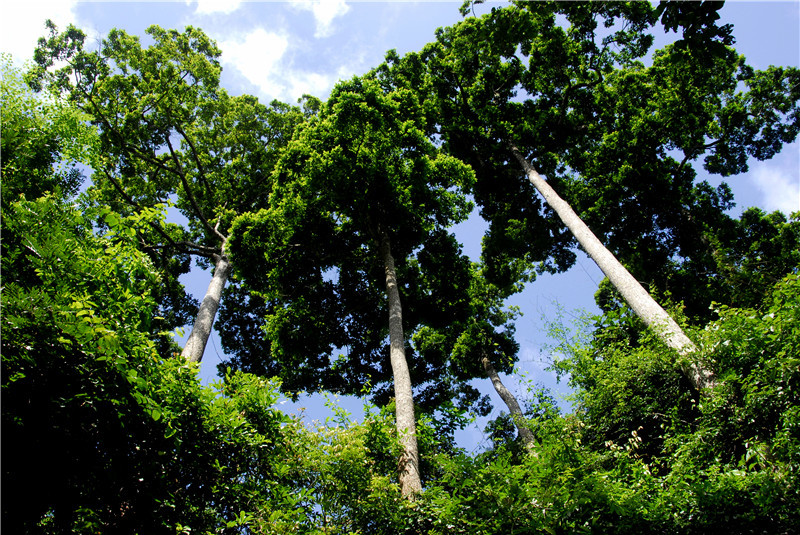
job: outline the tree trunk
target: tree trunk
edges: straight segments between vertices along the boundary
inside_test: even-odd
[[[227,282],[231,269],[231,265],[226,256],[222,255],[213,255],[216,263],[213,276],[199,310],[190,335],[181,354],[187,361],[199,363],[202,359],[213,325],[223,290]]]
[[[403,496],[410,499],[421,491],[421,481],[419,471],[419,460],[411,379],[404,349],[404,336],[402,322],[402,309],[393,259],[388,235],[384,232],[381,236],[380,252],[384,266],[386,279],[386,289],[389,307],[390,359],[393,372],[396,410],[396,424],[399,440],[404,450],[398,464],[399,479]]]
[[[504,385],[489,358],[484,354],[481,359],[485,372],[490,379],[497,393],[506,404],[514,421],[521,439],[528,450],[532,451],[534,444],[534,436],[530,429],[523,424],[524,416],[519,404],[513,394]]]
[[[594,261],[640,319],[649,327],[670,347],[676,350],[680,356],[684,357],[696,352],[697,348],[672,318],[649,294],[627,270],[599,240],[566,202],[555,192],[522,155],[515,146],[510,145],[512,152],[524,169],[529,180],[569,229],[587,253]],[[699,391],[714,384],[713,373],[694,362],[684,366],[683,371],[695,389]]]

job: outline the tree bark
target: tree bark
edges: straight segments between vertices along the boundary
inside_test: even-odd
[[[528,179],[569,229],[589,256],[594,261],[640,319],[649,327],[671,348],[675,349],[681,357],[685,357],[696,352],[697,348],[674,320],[652,297],[601,242],[571,208],[538,173],[514,145],[510,144],[511,151],[524,169]],[[694,361],[683,366],[683,372],[696,390],[700,391],[707,387],[714,385],[714,374]]]
[[[394,264],[388,235],[384,231],[381,236],[380,252],[384,266],[386,281],[386,289],[389,307],[390,359],[393,372],[396,410],[396,426],[399,439],[403,452],[398,464],[399,479],[403,496],[411,500],[421,489],[421,481],[419,471],[419,455],[417,442],[411,378],[404,350],[404,337],[402,321],[402,309]]]
[[[516,426],[520,437],[527,450],[532,451],[535,441],[532,431],[523,424],[524,416],[520,406],[515,397],[505,386],[499,376],[489,358],[484,354],[481,359],[482,364],[487,375],[490,379],[497,393],[506,404],[513,420]]]
[[[222,293],[231,271],[231,265],[226,255],[222,254],[213,256],[216,263],[214,273],[198,312],[189,337],[182,352],[182,357],[191,362],[201,362],[207,343],[211,333],[216,314],[218,310]]]

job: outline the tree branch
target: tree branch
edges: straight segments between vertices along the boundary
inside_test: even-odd
[[[175,241],[160,225],[148,220],[148,223],[152,228],[169,242],[169,246],[151,246],[152,249],[163,248],[171,246],[190,254],[195,254],[200,256],[209,257],[214,254],[217,254],[217,249],[187,241]],[[142,206],[131,197],[127,193],[121,185],[107,170],[103,169],[102,172],[114,187],[125,200],[129,204],[138,210],[142,210]],[[187,250],[194,249],[194,251]]]
[[[203,213],[194,195],[180,164],[177,154],[168,136],[166,138],[166,142],[173,160],[176,166],[176,170],[189,200],[196,214],[208,231],[219,238],[224,244],[227,238],[211,225]]]
[[[200,180],[201,180],[206,190],[206,194],[209,195],[210,188],[207,182],[204,169],[195,145],[190,138],[179,125],[175,125],[176,130],[186,142],[189,147],[198,170]]]
[[[208,258],[213,258],[220,255],[220,251],[215,248],[201,245],[183,240],[185,241],[174,241],[166,245],[163,244],[159,245],[145,244],[149,249],[156,250],[168,249],[168,248],[173,246],[178,249],[187,254],[191,254]]]
[[[200,208],[193,194],[168,135],[165,138],[172,159],[176,166],[174,169],[165,164],[161,159],[149,157],[151,156],[136,146],[127,142],[124,137],[110,122],[106,116],[102,114],[94,102],[89,96],[86,91],[82,89],[84,96],[95,111],[92,115],[99,118],[108,131],[117,137],[121,142],[123,149],[127,150],[134,153],[145,161],[167,172],[176,174],[180,179],[192,206],[198,217],[209,232],[219,238],[224,244],[226,237],[213,227],[212,227]],[[124,191],[121,186],[112,179],[112,182],[115,186],[134,206],[138,206],[132,200]],[[111,178],[106,171],[105,175]]]
[[[685,165],[688,161],[693,159],[699,156],[704,151],[715,146],[724,140],[720,138],[709,143],[702,145],[696,145],[692,147],[687,151],[684,152],[684,158],[681,162],[678,169],[679,171],[682,170]]]

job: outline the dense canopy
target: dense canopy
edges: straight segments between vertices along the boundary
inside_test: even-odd
[[[17,533],[709,533],[795,533],[800,527],[800,216],[749,208],[734,218],[732,190],[699,179],[700,169],[723,176],[745,172],[752,161],[770,159],[800,134],[800,69],[792,66],[755,70],[735,49],[735,27],[720,23],[720,2],[510,2],[476,15],[467,1],[462,21],[437,31],[428,45],[404,55],[388,50],[383,63],[358,76],[339,81],[325,100],[306,95],[295,105],[230,95],[221,85],[220,48],[202,30],[149,28],[142,38],[114,29],[94,47],[75,26],[61,32],[52,24],[24,71],[2,58],[2,512],[4,528]],[[580,246],[608,276],[595,294],[602,313],[552,325],[552,371],[573,389],[571,408],[534,383],[520,396],[503,384],[521,357],[517,333],[518,311],[507,300],[544,272],[560,273],[573,264]],[[286,414],[278,400],[307,392],[361,396],[365,413],[355,418],[329,400],[334,417],[321,424]],[[467,452],[454,434],[491,409],[483,384],[492,385],[507,410],[485,428],[486,448]],[[204,387],[196,373],[213,325],[227,354],[216,383]],[[469,259],[454,227],[474,216],[474,207],[486,223],[479,258]],[[188,296],[181,281],[194,259],[214,272],[202,304]],[[675,33],[671,43],[653,50],[655,32]],[[175,338],[176,327],[192,332],[182,349]]]

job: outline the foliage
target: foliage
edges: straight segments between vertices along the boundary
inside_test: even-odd
[[[22,195],[31,200],[50,192],[65,196],[75,195],[84,180],[77,163],[88,163],[96,140],[91,129],[85,125],[86,116],[74,108],[56,99],[41,99],[26,86],[22,72],[12,66],[10,55],[2,54],[2,77],[0,84],[0,105],[2,109],[3,134],[0,141],[2,145],[3,209]]]
[[[127,221],[119,220],[119,235],[69,241],[63,234],[27,244],[50,261],[35,264],[50,285],[39,287],[39,304],[47,297],[53,305],[32,307],[34,291],[11,288],[3,301],[4,455],[13,455],[14,465],[5,464],[4,481],[19,491],[4,498],[6,522],[20,519],[9,511],[32,512],[22,532],[161,529],[185,526],[197,531],[275,533],[546,533],[613,532],[703,533],[721,528],[732,533],[788,533],[797,529],[800,446],[797,387],[800,279],[795,274],[779,284],[761,310],[720,308],[720,318],[698,334],[704,354],[725,381],[710,397],[695,400],[660,343],[626,316],[607,316],[594,345],[574,348],[569,369],[580,390],[580,405],[574,415],[560,416],[543,409],[530,423],[538,438],[534,454],[525,455],[499,442],[492,451],[472,456],[427,442],[423,424],[419,435],[429,467],[424,491],[414,504],[402,499],[393,478],[397,448],[390,407],[355,423],[339,411],[336,421],[308,429],[299,421],[289,421],[270,408],[276,396],[265,382],[243,374],[229,374],[219,393],[198,387],[193,369],[175,359],[159,360],[142,328],[119,331],[120,320],[131,326],[154,305],[146,296],[125,299],[126,307],[112,306],[136,279],[145,290],[148,279],[127,276],[137,257],[145,269],[149,262],[124,243]],[[16,237],[40,221],[55,229],[62,213],[50,199],[17,204],[3,235]],[[73,303],[71,268],[78,269],[88,285],[102,285],[82,316],[52,314],[64,303]],[[83,240],[110,248],[108,256],[95,252],[94,273],[79,254],[70,259],[55,243],[80,252]],[[114,352],[102,338],[111,332],[122,341]],[[108,264],[125,270],[120,283],[110,276]],[[93,318],[90,332],[73,326],[84,317]],[[641,334],[633,348],[628,343],[631,329]],[[5,262],[19,262],[23,255],[4,255]],[[79,220],[71,219],[64,227],[71,230]],[[38,482],[51,481],[46,493]]]
[[[163,242],[182,253],[209,256],[211,250],[219,250],[219,243],[235,216],[263,203],[270,190],[268,176],[281,148],[303,116],[301,110],[276,101],[267,107],[248,95],[233,97],[219,87],[221,69],[217,45],[199,29],[190,27],[181,32],[150,26],[146,33],[153,43],[144,48],[138,37],[113,29],[94,52],[85,48],[85,35],[74,26],[59,34],[50,22],[50,37],[41,39],[35,55],[37,63],[27,78],[32,86],[68,96],[75,106],[89,114],[98,131],[101,145],[95,167],[94,194],[122,213],[172,201],[188,221],[186,230],[160,226],[153,245]]]
[[[393,410],[383,409],[377,411],[366,404],[362,423],[357,423],[331,401],[329,405],[337,415],[325,422],[314,422],[303,428],[302,437],[294,466],[306,509],[306,530],[317,533],[403,533],[408,521],[408,501],[402,497],[399,485],[394,481],[401,449],[396,437]]]
[[[152,261],[139,250],[139,236],[164,218],[163,206],[127,216],[82,199],[71,203],[72,175],[60,173],[59,162],[92,151],[92,137],[81,121],[86,118],[60,101],[44,101],[26,92],[10,70],[3,81],[4,136],[16,142],[4,148],[2,234],[2,376],[3,482],[6,489],[2,502],[4,528],[18,533],[181,532],[190,527],[199,532],[240,532],[239,524],[252,524],[267,511],[294,527],[299,516],[274,467],[285,442],[278,439],[285,417],[273,409],[277,385],[251,376],[231,373],[217,390],[200,387],[195,368],[172,356],[171,333],[164,332],[157,301],[162,280]],[[29,162],[38,161],[28,168],[16,165],[24,158]]]
[[[709,304],[725,299],[725,282],[711,280],[724,269],[715,263],[715,240],[722,242],[722,254],[736,239],[719,232],[736,226],[724,212],[733,202],[726,184],[716,189],[697,179],[693,163],[699,160],[708,171],[727,176],[747,171],[748,156],[766,160],[795,138],[800,128],[798,69],[791,67],[754,71],[734,49],[730,25],[717,26],[719,3],[664,3],[658,7],[643,3],[518,2],[438,31],[436,40],[421,52],[431,71],[431,85],[438,100],[440,132],[445,150],[471,164],[478,175],[473,194],[490,226],[484,245],[484,257],[494,280],[503,281],[510,258],[540,263],[540,269],[559,271],[571,266],[570,240],[511,158],[509,142],[517,147],[636,278],[690,306],[690,314],[705,322]],[[644,63],[659,16],[666,29],[681,32],[683,38],[652,53],[649,66]],[[696,293],[695,279],[704,282]]]
[[[527,395],[523,398],[524,404],[523,414],[521,420],[510,414],[503,412],[495,419],[490,421],[484,430],[485,435],[491,442],[492,447],[487,453],[492,451],[502,454],[510,454],[513,462],[520,462],[529,452],[520,438],[517,425],[522,424],[531,431],[535,440],[539,440],[547,435],[552,419],[561,417],[561,411],[555,399],[549,390],[541,385],[529,385],[527,389]]]
[[[222,532],[241,515],[262,514],[267,502],[276,505],[288,503],[269,460],[284,447],[278,437],[284,417],[272,408],[276,387],[263,380],[239,374],[228,376],[221,388],[223,395],[200,387],[194,367],[156,351],[155,339],[169,334],[152,332],[156,307],[152,289],[159,281],[150,261],[136,249],[135,228],[147,224],[139,217],[123,218],[105,208],[82,211],[48,196],[36,200],[14,202],[3,214],[3,263],[4,283],[2,319],[3,482],[15,491],[3,496],[4,526],[16,532],[93,532],[111,529],[123,532],[172,530],[182,524],[200,531]],[[100,219],[111,229],[101,237],[92,230]]]
[[[171,328],[191,323],[199,305],[187,295],[178,278],[189,271],[191,258],[198,258],[202,266],[217,265],[226,257],[227,234],[232,220],[239,214],[264,207],[271,190],[270,174],[280,152],[314,104],[308,100],[306,111],[275,101],[266,106],[250,95],[232,97],[220,85],[220,50],[210,38],[197,28],[189,27],[181,32],[150,26],[146,32],[152,43],[145,48],[138,37],[112,29],[95,51],[86,46],[84,33],[71,26],[61,33],[49,22],[50,36],[41,39],[35,54],[36,64],[27,77],[32,87],[64,96],[86,114],[97,131],[99,142],[92,165],[95,172],[90,190],[93,199],[123,214],[140,213],[168,203],[187,219],[185,225],[155,219],[138,233],[141,245],[163,273],[162,316]],[[202,341],[187,357],[199,360],[206,343]]]
[[[781,533],[798,529],[793,513],[798,503],[797,475],[800,445],[796,419],[798,355],[797,298],[800,291],[800,280],[795,273],[779,283],[760,309],[719,308],[720,317],[695,335],[701,342],[703,355],[723,380],[713,392],[698,399],[680,375],[666,348],[640,327],[629,313],[606,315],[603,325],[589,344],[572,345],[570,356],[558,366],[569,373],[572,384],[578,388],[578,414],[585,426],[579,436],[587,448],[599,453],[605,451],[640,465],[639,483],[647,499],[648,522],[666,532],[703,532],[704,526],[739,533],[759,532]]]
[[[290,391],[327,389],[342,393],[360,393],[364,384],[372,386],[381,406],[388,402],[391,380],[386,362],[387,321],[384,266],[378,250],[384,233],[391,240],[391,253],[397,260],[406,332],[413,332],[420,323],[444,317],[439,311],[458,299],[445,284],[449,276],[458,279],[463,262],[457,242],[444,228],[465,218],[470,206],[459,190],[473,178],[468,167],[438,152],[425,135],[421,107],[410,89],[385,92],[371,76],[339,83],[317,116],[311,119],[288,146],[275,173],[276,188],[270,209],[236,219],[230,245],[233,260],[241,262],[237,274],[265,312],[263,331],[269,343],[269,356],[250,352],[257,359],[245,366],[262,367],[281,377]],[[430,382],[443,370],[444,362],[424,362],[410,356],[411,373],[417,386]]]
[[[518,4],[444,30],[422,54],[387,55],[387,63],[366,76],[340,83],[327,103],[308,98],[301,108],[229,96],[219,88],[218,49],[200,30],[149,30],[155,44],[145,50],[135,37],[114,30],[96,53],[83,50],[83,34],[72,28],[43,42],[32,82],[62,89],[77,106],[31,94],[3,60],[2,336],[3,521],[15,533],[173,532],[232,533],[795,533],[800,523],[800,286],[797,218],[750,209],[737,221],[723,214],[732,201],[729,190],[696,183],[691,163],[701,158],[710,170],[726,175],[744,170],[748,156],[767,158],[797,135],[797,70],[775,68],[755,73],[731,48],[731,29],[717,24],[717,3]],[[490,425],[491,449],[465,453],[451,440],[469,408],[484,409],[466,380],[483,375],[479,356],[510,372],[518,348],[513,338],[515,312],[501,305],[539,267],[557,271],[572,262],[567,240],[509,163],[504,142],[511,139],[537,151],[537,162],[656,289],[684,303],[702,359],[720,379],[716,388],[699,396],[685,380],[671,352],[609,293],[589,337],[562,335],[563,358],[554,365],[575,387],[575,411],[562,416],[546,391],[531,391],[524,423],[501,417]],[[223,254],[229,234],[238,277],[227,291],[224,341],[238,352],[232,365],[276,380],[225,369],[223,380],[209,388],[200,386],[195,367],[176,357],[170,329],[185,317],[176,275],[188,268],[188,254]],[[386,235],[398,260],[410,361],[417,388],[424,491],[407,501],[394,481],[402,447],[392,420],[379,244]],[[360,423],[335,407],[332,421],[310,424],[276,410],[280,388],[370,393],[382,408],[368,406]],[[448,228],[470,211],[469,191],[492,222],[481,265],[469,263]],[[658,21],[682,38],[656,54],[648,67],[639,61],[651,43],[645,30]],[[72,162],[97,165],[91,192],[73,201],[81,179]],[[512,422],[526,425],[536,440],[530,451],[514,440]],[[165,223],[171,200],[191,219],[185,228]],[[55,60],[68,60],[66,68],[45,73]],[[607,218],[605,206],[623,207]]]

